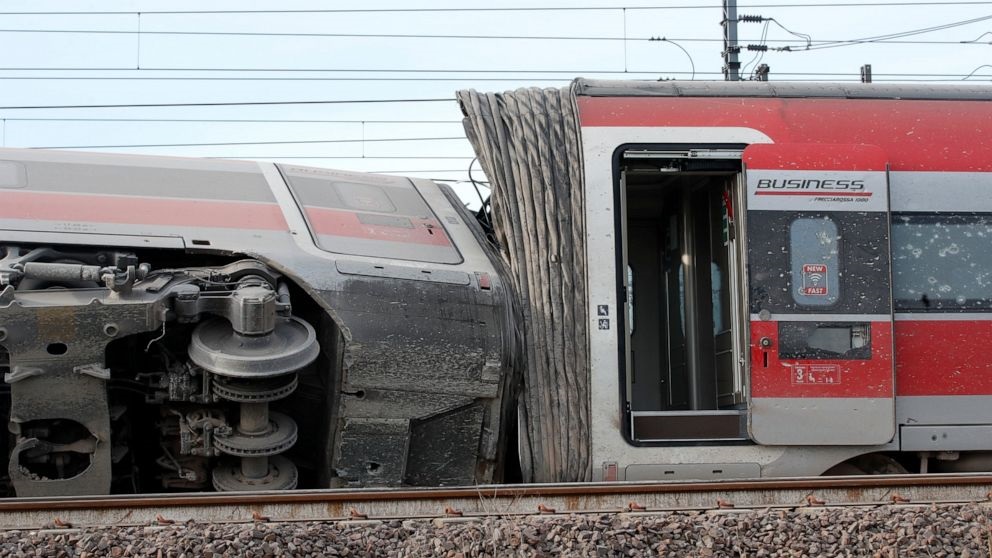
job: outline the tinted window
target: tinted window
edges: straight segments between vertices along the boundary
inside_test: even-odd
[[[409,179],[384,175],[364,174],[307,167],[278,165],[295,196],[302,206],[317,246],[326,251],[335,253],[450,264],[460,263],[462,259],[441,222]]]
[[[893,215],[892,242],[894,283],[893,290],[898,309],[929,310],[984,310],[992,308],[992,216],[972,214],[908,215]]]
[[[827,359],[836,360],[871,359],[870,323],[830,322],[779,322],[779,357],[791,359]]]
[[[840,297],[838,231],[837,225],[828,217],[821,218],[800,218],[792,222],[789,233],[791,254],[792,287],[791,292],[793,300],[798,304],[809,306],[826,306],[835,303]]]

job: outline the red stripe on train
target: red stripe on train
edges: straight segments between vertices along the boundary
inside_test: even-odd
[[[871,322],[872,359],[868,360],[815,360],[809,359],[779,361],[778,322],[751,322],[751,397],[763,398],[887,398],[893,395],[892,348],[892,327],[888,322]],[[810,378],[808,373],[798,379],[796,373],[812,371],[831,381],[827,382]],[[772,343],[768,349],[762,348],[760,340],[767,337]],[[815,367],[831,368],[837,372],[817,372]],[[767,353],[767,367],[764,361]]]
[[[221,200],[186,199],[33,192],[4,190],[0,189],[0,218],[68,222],[189,227],[254,229],[269,230],[289,230],[279,205],[267,203],[255,203]]]
[[[992,347],[992,320],[907,321],[895,322],[896,393],[900,396],[992,395],[992,358],[988,347]],[[751,360],[752,374],[752,395],[757,397],[886,397],[891,391],[891,369],[887,363],[873,364],[869,361],[797,361],[810,364],[839,364],[852,367],[851,371],[843,374],[839,384],[795,384],[790,375],[796,368],[783,366],[777,357],[777,325],[773,322],[752,322]],[[872,324],[873,357],[888,355],[887,324],[876,322]],[[768,367],[764,368],[764,355],[759,341],[764,336],[773,340],[773,346],[768,352]]]
[[[875,145],[858,145],[810,143],[790,143],[785,145],[771,144],[754,144],[747,147],[743,156],[748,170],[815,171],[885,171],[887,167],[887,155]]]
[[[580,97],[577,99],[582,127],[733,127],[759,130],[777,143],[864,144],[880,146],[887,155],[894,171],[992,171],[992,143],[985,140],[992,127],[992,104],[972,101],[937,101],[846,99],[651,97]]]
[[[425,219],[410,217],[395,217],[401,220],[408,219],[410,226],[393,226],[385,224],[362,222],[358,214],[354,212],[309,206],[305,208],[310,225],[317,234],[397,242],[439,246],[451,246],[451,242],[440,223],[434,219]]]
[[[802,196],[823,197],[827,196],[844,197],[872,197],[873,194],[869,192],[850,192],[843,190],[819,190],[821,191],[809,192],[787,191],[756,191],[752,193],[757,196]]]
[[[992,321],[922,321],[896,321],[897,393],[903,396],[956,395],[992,395]]]

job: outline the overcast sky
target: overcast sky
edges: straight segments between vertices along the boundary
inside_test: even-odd
[[[3,1],[0,5],[0,112],[3,146],[94,148],[106,151],[209,157],[259,158],[354,170],[390,171],[435,178],[464,179],[473,153],[463,137],[458,108],[451,99],[457,89],[503,90],[526,86],[560,86],[577,76],[623,79],[721,79],[721,2],[684,0],[485,2],[472,0],[403,2],[379,0],[323,2],[311,1]],[[892,5],[896,0],[853,2],[849,0],[756,0],[740,6],[739,13],[774,18],[764,37],[769,48],[789,47],[793,52],[766,52],[762,61],[771,67],[771,80],[858,81],[861,64],[872,64],[875,81],[958,82],[974,71],[969,80],[990,83],[992,65],[992,2],[928,2],[918,6]],[[14,107],[355,100],[439,99],[415,102],[105,108],[10,108]],[[885,42],[826,44],[937,27],[949,27]],[[761,44],[765,23],[740,23],[741,44]],[[232,13],[228,10],[379,10],[346,12]],[[570,8],[544,11],[481,11],[477,9],[525,7]],[[421,35],[417,37],[342,37],[329,34]],[[389,11],[395,9],[466,8],[477,11]],[[195,145],[168,147],[161,144],[250,143],[255,145]],[[13,12],[62,12],[75,14],[17,14]],[[741,53],[742,63],[752,62],[752,53]],[[158,13],[184,10],[223,13]]]

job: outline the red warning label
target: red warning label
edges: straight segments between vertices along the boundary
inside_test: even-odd
[[[828,296],[827,265],[823,264],[804,264],[802,267],[802,283],[799,291],[801,295],[812,296]]]

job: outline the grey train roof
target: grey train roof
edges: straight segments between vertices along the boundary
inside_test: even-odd
[[[992,101],[992,87],[985,85],[933,85],[854,83],[850,84],[770,82],[744,81],[735,82],[719,81],[657,81],[601,80],[578,78],[573,83],[574,93],[579,96],[606,97],[754,97],[866,99],[960,100]]]

